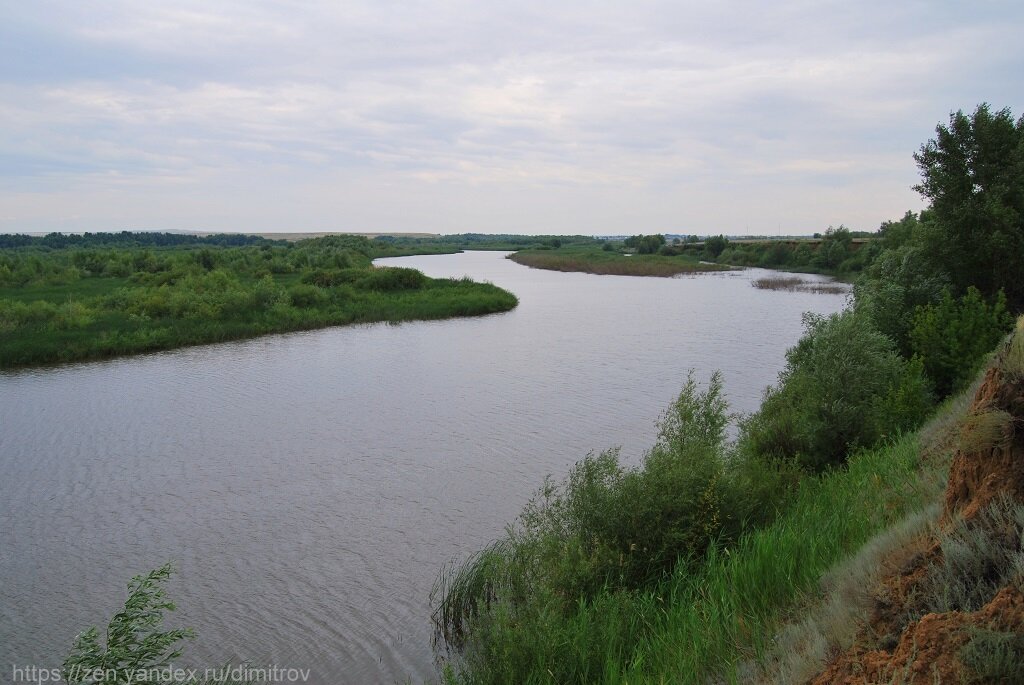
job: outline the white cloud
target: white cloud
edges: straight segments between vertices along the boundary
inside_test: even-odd
[[[0,83],[0,205],[15,207],[0,227],[42,231],[73,220],[80,229],[118,228],[109,221],[158,228],[306,228],[430,230],[627,232],[645,230],[814,230],[841,222],[865,229],[917,206],[911,153],[951,109],[973,107],[979,98],[1020,109],[1021,78],[1013,68],[1024,52],[1012,38],[1021,28],[1022,12],[1009,4],[986,4],[961,15],[947,6],[819,3],[520,3],[422,2],[416,3],[124,2],[97,8],[63,1],[20,6],[9,17],[12,51],[46,45],[45,71],[23,59]],[[987,73],[1000,92],[978,93],[978,73]]]

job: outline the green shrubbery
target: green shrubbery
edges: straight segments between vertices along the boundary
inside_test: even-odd
[[[511,527],[506,538],[441,581],[443,632],[452,637],[464,634],[484,603],[493,600],[500,601],[508,613],[536,611],[539,597],[548,611],[570,612],[578,601],[589,601],[602,592],[640,588],[672,571],[680,560],[699,559],[716,539],[736,534],[732,506],[740,495],[730,484],[725,463],[727,406],[721,395],[721,379],[716,373],[705,392],[700,392],[692,376],[659,424],[659,439],[638,469],[621,466],[616,449],[587,457],[576,465],[561,484],[547,480]]]
[[[436,618],[444,640],[460,649],[460,657],[449,665],[448,681],[481,683],[706,682],[737,678],[739,665],[768,649],[778,624],[794,601],[814,588],[821,573],[881,528],[936,494],[938,488],[912,484],[918,465],[916,440],[908,438],[851,456],[849,468],[831,471],[819,477],[797,477],[793,471],[745,458],[716,437],[723,410],[715,405],[716,389],[699,392],[690,383],[663,419],[659,442],[639,469],[623,468],[614,452],[583,460],[561,484],[547,483],[506,536],[466,562],[446,569],[435,588]],[[745,511],[773,513],[756,521],[736,514]]]
[[[941,396],[946,396],[964,387],[973,377],[984,358],[1012,326],[1014,320],[1007,310],[1005,297],[1000,290],[993,302],[986,302],[979,291],[972,285],[962,297],[955,299],[947,288],[943,293],[942,299],[936,303],[918,307],[914,311],[909,337],[912,353],[923,359],[924,368]]]
[[[892,341],[874,328],[867,317],[852,310],[826,317],[805,316],[805,334],[798,344],[787,353],[787,362],[778,386],[767,391],[760,411],[744,424],[743,438],[748,449],[764,458],[783,460],[793,459],[807,468],[818,470],[841,463],[852,449],[873,444],[882,437],[914,428],[931,409],[932,399],[920,362],[908,362],[896,353]]]
[[[31,247],[0,253],[0,367],[114,355],[245,337],[265,333],[358,322],[395,321],[484,314],[508,310],[516,305],[516,297],[494,286],[463,281],[432,280],[413,269],[371,267],[369,240],[352,236],[335,236],[286,246],[266,244],[257,247],[144,250],[97,248],[41,252]],[[82,277],[66,281],[72,272]]]

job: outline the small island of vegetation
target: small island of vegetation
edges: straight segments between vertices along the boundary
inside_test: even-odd
[[[700,261],[690,256],[668,256],[656,253],[624,252],[618,249],[611,249],[611,244],[607,242],[601,244],[588,244],[568,246],[560,246],[556,249],[530,249],[518,251],[508,256],[514,262],[535,268],[568,272],[580,272],[609,275],[654,276],[668,277],[682,274],[724,270],[730,267]]]

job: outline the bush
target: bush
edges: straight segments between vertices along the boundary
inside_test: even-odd
[[[849,230],[842,226],[837,228],[829,227],[822,238],[822,241],[815,255],[814,260],[815,265],[825,269],[836,270],[852,253],[852,236]]]
[[[336,269],[320,269],[304,273],[301,278],[301,282],[315,285],[322,288],[328,288],[343,284],[353,283],[364,277],[366,273],[366,269],[346,268],[340,268]]]
[[[949,283],[948,277],[935,269],[927,260],[920,246],[908,243],[897,248],[884,250],[854,287],[856,307],[864,311],[880,331],[894,340],[901,354],[908,359],[913,354],[910,338],[914,308],[938,302],[942,291]]]
[[[865,315],[852,311],[825,317],[805,314],[805,334],[796,346],[787,352],[787,364],[776,387],[767,389],[760,411],[743,424],[743,438],[748,448],[764,458],[786,460],[795,458],[803,467],[818,470],[843,462],[851,448],[871,445],[883,436],[912,428],[923,418],[931,404],[930,394],[919,363],[909,363],[896,354],[891,340],[879,332]]]
[[[941,559],[928,568],[920,589],[921,609],[912,619],[927,612],[944,613],[955,611],[972,612],[979,610],[993,598],[1000,588],[1017,578],[1024,568],[1024,548],[1021,543],[1024,530],[1024,507],[1004,495],[993,500],[973,521],[960,521],[940,538]]]
[[[714,373],[705,392],[700,392],[692,374],[678,397],[659,421],[659,439],[638,469],[627,469],[620,464],[617,449],[586,457],[574,466],[561,484],[547,479],[508,531],[505,538],[460,566],[445,569],[434,590],[440,601],[436,615],[442,635],[456,642],[478,618],[481,608],[498,601],[508,611],[536,617],[537,612],[570,612],[577,602],[591,599],[604,592],[642,588],[670,573],[679,561],[698,560],[717,540],[734,537],[739,523],[732,510],[741,493],[727,479],[725,429],[729,419],[720,374]]]
[[[942,300],[936,304],[919,307],[914,312],[910,334],[911,351],[923,359],[925,371],[941,396],[947,396],[964,387],[974,376],[986,356],[1012,327],[1013,319],[1007,311],[1005,298],[1000,290],[993,304],[987,303],[972,285],[960,299],[954,298],[948,289],[944,291]]]
[[[327,295],[321,288],[308,284],[301,283],[292,286],[288,290],[288,296],[292,305],[299,308],[315,307],[329,299]]]
[[[387,291],[416,290],[425,286],[427,279],[420,271],[414,269],[397,267],[378,267],[367,272],[359,283],[360,287],[370,290]]]
[[[709,259],[715,259],[722,255],[729,245],[729,241],[722,235],[708,237],[704,242],[704,256]]]
[[[970,630],[970,641],[961,649],[960,658],[966,672],[964,680],[971,685],[985,683],[1024,683],[1024,635],[1017,633],[975,628]]]

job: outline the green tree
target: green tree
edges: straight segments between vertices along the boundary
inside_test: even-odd
[[[704,251],[709,258],[714,259],[720,256],[722,253],[728,246],[729,241],[722,235],[710,236],[704,242]]]
[[[1015,122],[1008,108],[993,113],[987,104],[981,104],[971,116],[959,111],[951,115],[948,126],[937,125],[935,138],[924,144],[914,156],[923,179],[915,188],[931,202],[931,220],[925,222],[924,240],[929,257],[950,276],[957,293],[964,293],[972,284],[987,298],[993,298],[1000,289],[1004,290],[1010,307],[1014,312],[1024,308],[1024,116]]]
[[[900,353],[908,359],[914,354],[909,337],[915,308],[938,302],[944,289],[949,285],[948,277],[942,272],[936,270],[926,258],[920,245],[909,240],[898,247],[883,250],[854,287],[855,306],[867,315],[875,326],[894,341]]]
[[[852,236],[849,230],[841,225],[837,228],[829,227],[823,237],[816,256],[817,265],[830,270],[836,270],[852,253]]]
[[[899,221],[886,221],[881,224],[878,233],[881,245],[885,249],[896,249],[912,240],[919,225],[918,215],[911,211],[907,211]]]
[[[666,243],[665,236],[661,234],[654,234],[650,235],[636,235],[625,239],[624,245],[635,249],[638,254],[655,254]]]

